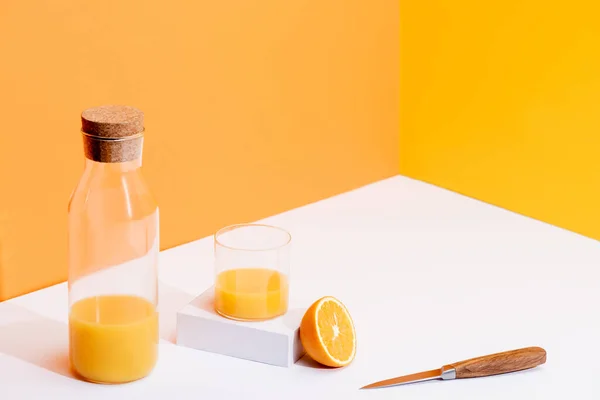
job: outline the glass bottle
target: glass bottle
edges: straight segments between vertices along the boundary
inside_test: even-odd
[[[85,110],[81,116],[85,158],[84,172],[70,199],[68,210],[69,349],[72,369],[81,379],[101,383],[122,383],[137,380],[148,375],[156,364],[158,347],[157,282],[157,266],[159,247],[159,210],[142,176],[141,168],[143,137],[143,113],[135,108],[123,106],[102,106]]]

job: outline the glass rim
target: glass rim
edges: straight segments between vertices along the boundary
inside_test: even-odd
[[[214,244],[227,249],[239,251],[260,252],[277,250],[286,247],[291,243],[292,237],[289,231],[280,227],[268,224],[254,223],[241,223],[237,224],[234,224],[222,227],[213,234]],[[222,234],[229,231],[240,228],[244,228],[245,227],[256,227],[267,228],[281,232],[286,236],[284,243],[279,245],[261,248],[249,248],[241,246],[235,246],[227,245],[220,241],[219,241],[218,237]]]

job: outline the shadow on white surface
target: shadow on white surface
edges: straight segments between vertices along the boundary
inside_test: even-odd
[[[67,324],[56,320],[44,317],[23,307],[6,302],[0,304],[0,311],[3,316],[0,326],[0,353],[14,357],[69,378],[79,380],[71,371],[68,354],[69,348],[69,333]],[[159,283],[159,298],[160,338],[175,344],[176,320],[176,314],[178,310],[190,302],[193,296],[167,285]]]
[[[297,366],[308,368],[322,369],[329,370],[335,370],[335,368],[328,367],[321,364],[313,360],[308,354],[304,354],[296,363]]]
[[[184,307],[186,305],[194,298],[194,296],[168,285],[159,282],[159,299],[158,303],[159,321],[159,328],[160,338],[174,344],[176,343],[176,323],[177,311]]]
[[[6,322],[0,324],[0,353],[8,355],[22,360],[66,377],[78,380],[71,371],[68,355],[68,328],[67,324],[51,319],[43,317],[22,307],[7,303],[2,303],[0,308]]]
[[[216,316],[220,316],[215,312],[214,295],[213,296],[214,287],[212,286],[194,299],[192,305],[197,308],[205,311]]]

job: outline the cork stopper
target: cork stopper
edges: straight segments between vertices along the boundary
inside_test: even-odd
[[[106,105],[87,109],[81,113],[82,131],[84,135],[84,151],[87,158],[100,162],[124,162],[133,160],[141,156],[144,126],[144,116],[143,112],[133,107],[117,105]]]

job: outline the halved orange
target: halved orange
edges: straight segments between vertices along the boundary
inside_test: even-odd
[[[356,351],[356,336],[353,321],[346,307],[334,297],[326,296],[313,303],[305,313],[300,326],[300,339],[306,351],[313,359],[321,364],[332,367],[344,367],[353,361]]]

